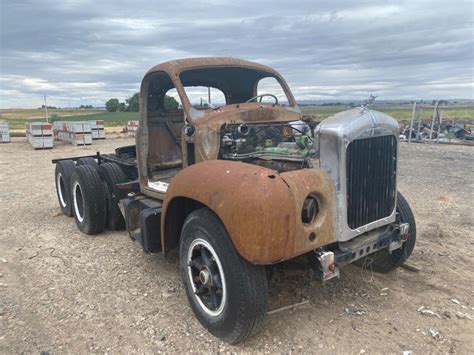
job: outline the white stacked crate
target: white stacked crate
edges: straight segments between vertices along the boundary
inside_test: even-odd
[[[81,145],[92,145],[92,132],[91,123],[88,121],[54,121],[54,135],[56,140],[65,141],[69,142],[76,146]]]
[[[28,142],[32,145],[34,149],[49,149],[53,148],[53,132],[52,125],[48,123],[42,122],[31,122],[26,125],[26,131]]]
[[[135,121],[128,121],[127,124],[127,135],[130,137],[134,137],[136,136],[137,128],[138,130],[139,121],[133,120]]]
[[[8,143],[11,141],[10,137],[9,124],[5,122],[0,122],[0,143]]]
[[[105,139],[105,135],[104,122],[103,120],[93,120],[95,121],[90,121],[91,125],[92,135],[92,139],[95,140],[101,139]]]

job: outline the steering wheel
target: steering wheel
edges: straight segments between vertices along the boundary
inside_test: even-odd
[[[257,102],[262,102],[263,97],[264,97],[268,96],[273,98],[275,100],[275,104],[278,104],[278,99],[275,95],[266,93],[267,94],[262,94],[255,96],[245,102],[247,103],[251,102],[256,101],[259,99],[261,99]]]

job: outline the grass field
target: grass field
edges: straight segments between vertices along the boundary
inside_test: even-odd
[[[453,119],[464,122],[474,123],[474,104],[458,104],[460,105],[451,106],[443,111],[443,119]],[[412,112],[412,104],[403,105],[383,104],[385,105],[374,105],[372,109],[386,113],[398,120],[400,122],[411,120]],[[327,106],[303,106],[302,109],[303,113],[319,115],[322,120],[338,112],[352,108],[347,105],[329,105]],[[422,112],[422,118],[429,121],[432,117],[433,109],[424,108]]]
[[[100,110],[90,110],[70,109],[68,110],[55,109],[51,110],[48,110],[48,115],[58,115],[58,120],[67,121],[92,120],[105,120],[106,126],[110,127],[125,126],[128,120],[138,120],[138,112],[119,112],[113,113]],[[16,109],[12,110],[6,109],[0,109],[0,121],[4,121],[9,123],[12,130],[24,130],[26,123],[34,121],[45,121],[44,114],[44,110],[36,109]]]
[[[128,120],[139,120],[139,112],[106,112],[102,111],[102,112],[89,115],[85,116],[77,116],[61,117],[60,121],[61,120],[65,121],[86,120],[104,120],[106,126],[126,126]]]
[[[125,127],[127,120],[138,120],[138,112],[118,112],[114,113],[96,110],[66,110],[59,109],[55,110],[47,110],[50,116],[55,114],[59,116],[59,120],[69,121],[82,120],[104,120],[106,127]],[[12,130],[24,130],[25,123],[37,120],[44,121],[44,111],[39,109],[18,109],[12,110],[0,109],[0,121],[5,121],[9,123]],[[467,122],[474,124],[474,104],[458,104],[450,107],[444,110],[444,119],[454,119],[458,121]],[[412,105],[408,104],[404,105],[384,104],[380,105],[375,105],[373,109],[385,112],[401,122],[410,120],[412,112]],[[324,119],[338,112],[352,108],[348,105],[320,105],[318,106],[302,106],[301,108],[304,114],[314,114]],[[430,120],[432,116],[432,109],[424,109],[422,113],[423,119]]]

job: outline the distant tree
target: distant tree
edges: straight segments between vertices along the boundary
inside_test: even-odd
[[[174,97],[169,96],[165,95],[164,102],[164,108],[167,109],[177,109],[179,106],[178,100],[177,102]]]
[[[125,110],[132,112],[138,112],[139,110],[139,93],[135,93],[134,95],[126,99],[127,107],[127,109]]]
[[[139,110],[139,93],[135,93],[134,95],[126,99],[127,108],[126,111],[133,112],[138,112]],[[179,105],[178,101],[173,97],[166,95],[165,94],[164,103],[164,108],[167,109],[176,109],[180,106]]]
[[[60,120],[60,115],[56,113],[53,113],[50,118],[50,122],[52,123],[56,121]]]
[[[118,111],[123,112],[127,111],[127,107],[125,103],[124,102],[120,102],[118,106]]]
[[[109,112],[116,112],[119,108],[119,100],[115,98],[111,98],[105,103],[106,109]]]

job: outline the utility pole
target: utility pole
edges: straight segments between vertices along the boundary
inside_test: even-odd
[[[429,143],[431,143],[432,139],[433,132],[435,120],[436,119],[440,120],[439,119],[439,106],[440,100],[437,100],[434,106],[433,114],[432,119],[430,130],[429,139]]]
[[[45,114],[45,118],[47,123],[49,123],[48,115],[47,106],[46,95],[44,95],[44,100]]]
[[[212,88],[208,87],[208,100],[209,106],[211,103],[211,89]]]
[[[416,100],[414,100],[412,112],[412,116],[410,124],[409,129],[408,143],[412,142],[411,141],[413,129],[414,122],[416,113],[416,109],[417,105]]]

